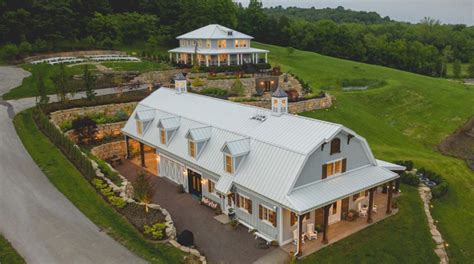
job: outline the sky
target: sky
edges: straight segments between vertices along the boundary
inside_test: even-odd
[[[474,0],[312,0],[262,0],[263,5],[267,7],[280,5],[284,7],[293,6],[310,8],[308,7],[322,8],[329,7],[334,8],[338,6],[342,6],[347,9],[366,11],[374,11],[380,14],[382,17],[387,16],[394,20],[416,23],[425,17],[431,17],[439,20],[443,23],[474,25]],[[250,0],[237,0],[246,6]]]

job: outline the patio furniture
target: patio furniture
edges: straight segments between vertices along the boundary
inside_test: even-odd
[[[363,217],[367,217],[367,207],[363,207],[360,202],[358,205],[358,208],[359,216]]]
[[[308,224],[307,225],[307,229],[306,236],[307,236],[309,240],[316,239],[317,239],[317,231],[314,230],[314,223],[310,223]]]
[[[377,205],[374,204],[372,208],[372,210],[375,214],[377,211]]]
[[[293,232],[293,238],[294,240],[293,242],[296,246],[298,242],[298,229],[295,229]],[[301,239],[303,244],[305,243],[305,233],[302,233],[302,235]]]

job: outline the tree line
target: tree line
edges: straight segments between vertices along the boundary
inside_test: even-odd
[[[386,66],[432,76],[444,76],[446,72],[446,64],[458,60],[463,63],[467,63],[474,58],[474,27],[463,25],[445,25],[436,20],[428,18],[416,24],[396,22],[372,12],[351,11],[340,7],[334,9],[296,8],[264,8],[259,0],[251,0],[248,6],[228,0],[180,0],[170,1],[148,0],[125,1],[109,0],[4,0],[0,5],[0,60],[10,60],[33,53],[55,50],[101,48],[118,48],[136,43],[145,43],[145,48],[153,50],[159,47],[169,47],[177,45],[176,36],[211,23],[221,24],[254,36],[257,41],[283,46],[312,51],[331,56]]]

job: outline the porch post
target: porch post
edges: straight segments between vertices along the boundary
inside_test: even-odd
[[[259,53],[256,53],[256,64],[258,64],[259,57]]]
[[[229,52],[227,55],[227,65],[230,66],[230,63],[231,57]]]
[[[393,189],[392,191],[393,187],[393,181],[390,181],[389,186],[387,192],[388,192],[387,203],[387,207],[386,214],[391,214],[392,210],[391,205],[392,207],[392,197]]]
[[[372,216],[373,206],[374,194],[375,188],[371,188],[370,190],[369,188],[369,200],[368,217],[367,222],[370,223],[372,223]]]
[[[268,54],[266,51],[265,56],[265,63],[268,63]]]
[[[146,167],[145,164],[144,146],[145,145],[141,142],[139,142],[140,150],[141,165],[142,167]]]
[[[180,54],[176,53],[176,63],[179,63],[179,55]]]
[[[189,55],[191,56],[191,65],[194,65],[194,54]]]
[[[218,66],[220,66],[220,54],[218,54],[217,57],[218,62]]]
[[[301,256],[302,254],[302,233],[303,235],[302,221],[303,223],[302,219],[304,219],[300,216],[302,215],[298,215],[298,241],[297,246],[297,256]]]
[[[172,61],[172,53],[169,53],[169,59],[171,63]]]
[[[324,222],[323,239],[322,243],[325,244],[329,243],[328,242],[328,229],[329,211],[331,204],[324,206]]]
[[[129,141],[129,137],[125,135],[126,151],[126,159],[129,159],[130,157],[130,152]]]
[[[209,56],[210,55],[205,55],[206,62],[206,66],[209,67],[209,58],[208,60]]]
[[[400,177],[396,179],[395,182],[395,193],[399,193],[400,189]]]

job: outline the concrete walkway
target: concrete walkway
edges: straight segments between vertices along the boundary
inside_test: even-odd
[[[35,104],[34,97],[13,101],[0,101],[0,232],[11,242],[13,246],[28,263],[141,263],[145,262],[104,233],[87,218],[65,197],[52,185],[24,148],[16,133],[11,120],[14,114]],[[18,86],[23,78],[30,74],[17,67],[0,67],[0,95],[12,88]],[[115,89],[107,89],[98,91],[98,94],[114,93]],[[84,93],[78,93],[75,98],[83,97]]]

